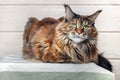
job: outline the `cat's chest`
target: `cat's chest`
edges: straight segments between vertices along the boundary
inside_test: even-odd
[[[79,53],[83,52],[83,51],[79,44],[72,42],[71,44],[64,46],[64,50],[66,53],[70,53],[74,54],[75,53]]]

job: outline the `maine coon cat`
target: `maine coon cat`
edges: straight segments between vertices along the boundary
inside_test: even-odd
[[[96,11],[94,14],[85,16],[84,15],[80,15],[73,12],[69,5],[64,5],[65,9],[65,17],[62,17],[58,19],[48,18],[44,18],[44,19],[40,21],[35,18],[30,18],[25,28],[24,34],[23,55],[24,59],[32,59],[39,60],[44,62],[61,63],[85,63],[94,62],[98,65],[110,71],[112,71],[112,66],[108,60],[98,53],[97,44],[97,39],[98,33],[96,27],[94,26],[95,22],[95,20],[97,17],[101,12],[101,10]]]

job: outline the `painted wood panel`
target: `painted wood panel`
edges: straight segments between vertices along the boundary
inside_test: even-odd
[[[120,4],[120,1],[118,0],[75,0],[77,1],[73,0],[44,0],[46,1],[42,0],[0,0],[0,4],[66,4],[64,3],[71,4]]]
[[[34,6],[0,6],[0,31],[23,31],[24,29],[24,27],[26,23],[27,22],[29,17],[35,17],[39,19],[41,19],[45,17],[51,17],[58,18],[62,16],[64,16],[64,7],[61,5],[36,5]],[[99,16],[96,21],[96,22],[95,26],[96,25],[99,31],[115,31],[113,32],[117,31],[120,32],[120,6],[90,6],[79,5],[75,5],[71,6],[74,12],[75,11],[76,13],[87,15],[91,14],[100,9],[104,10],[103,11]]]
[[[120,52],[119,54],[120,50],[120,33],[113,33],[115,34],[109,33],[100,33],[99,36],[98,46],[99,52],[104,52],[104,56],[106,56],[108,58],[112,59],[117,58],[115,59],[120,59]],[[15,33],[17,32],[6,32],[8,33],[1,32],[0,35],[0,43],[1,41],[0,50],[0,56],[5,56],[3,55],[14,53],[18,51],[22,50],[22,33],[20,32]]]
[[[99,33],[98,42],[98,48],[100,52],[103,52],[106,57],[111,58],[113,58],[116,59],[114,58],[118,59],[116,58],[120,59],[120,52],[119,54],[120,50],[120,33]]]
[[[20,33],[0,33],[0,44],[1,42],[0,47],[0,57],[3,56],[4,56],[15,53],[19,51],[21,51],[22,47],[22,34]]]
[[[113,71],[115,74],[115,80],[120,80],[120,60],[110,60],[111,64],[112,62],[113,67]]]

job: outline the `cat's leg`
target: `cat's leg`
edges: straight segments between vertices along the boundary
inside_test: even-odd
[[[49,53],[51,52],[47,53],[44,53],[43,57],[42,55],[42,61],[44,62],[48,62],[55,63],[66,62],[61,58],[60,58],[59,54],[53,53]]]
[[[51,49],[51,51],[47,50],[46,51],[43,55],[42,57],[42,61],[45,62],[58,63],[65,63],[72,62],[70,57],[65,54],[62,53],[58,51],[55,51]]]
[[[29,52],[25,50],[23,50],[23,55],[22,55],[24,59],[27,59],[25,60],[29,59],[33,59],[34,57],[34,55]]]
[[[32,45],[32,53],[34,56],[36,60],[41,60],[42,56],[41,48],[40,47],[40,43],[36,43]]]

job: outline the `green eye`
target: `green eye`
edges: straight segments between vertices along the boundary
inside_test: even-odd
[[[82,28],[87,29],[88,29],[88,25],[86,25]]]
[[[88,27],[88,25],[83,26],[86,27]]]
[[[72,23],[72,27],[77,27],[77,24],[76,23]]]

